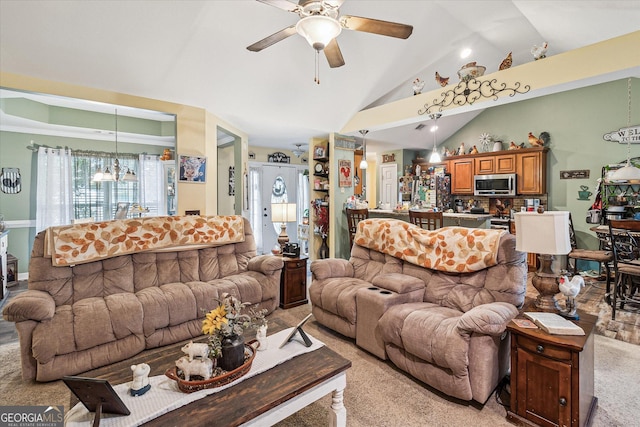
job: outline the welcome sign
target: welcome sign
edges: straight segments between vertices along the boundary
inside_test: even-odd
[[[602,136],[605,141],[612,141],[617,142],[622,144],[631,143],[640,143],[640,125],[630,126],[632,127],[621,128],[617,131],[613,131]]]

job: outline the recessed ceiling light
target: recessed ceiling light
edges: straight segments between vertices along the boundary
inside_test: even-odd
[[[460,56],[463,59],[469,57],[472,52],[473,51],[469,48],[465,48],[461,51]]]

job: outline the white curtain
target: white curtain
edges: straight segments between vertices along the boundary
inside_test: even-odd
[[[166,196],[164,186],[164,173],[162,161],[159,160],[159,156],[155,155],[147,155],[141,154],[139,157],[139,171],[138,175],[139,183],[138,187],[140,204],[143,208],[149,208],[149,216],[160,216],[167,215],[167,207]]]
[[[71,224],[73,217],[73,203],[72,163],[71,149],[56,149],[41,147],[38,149],[37,162],[38,166],[37,170],[36,213],[36,232],[41,231],[51,226]]]

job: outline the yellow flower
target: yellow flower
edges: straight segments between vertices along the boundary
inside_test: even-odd
[[[203,321],[202,332],[205,334],[213,335],[216,331],[220,330],[223,324],[227,324],[228,320],[226,317],[226,312],[225,307],[221,305],[207,313],[206,317]]]

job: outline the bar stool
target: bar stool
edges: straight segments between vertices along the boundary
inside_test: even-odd
[[[358,224],[361,220],[368,219],[369,215],[368,209],[354,209],[346,208],[347,221],[347,225],[349,234],[350,242],[350,247],[352,247]]]
[[[441,211],[439,212],[415,211],[409,210],[409,219],[411,223],[420,227],[424,229],[430,230],[434,230],[442,227],[443,221],[443,214]]]

